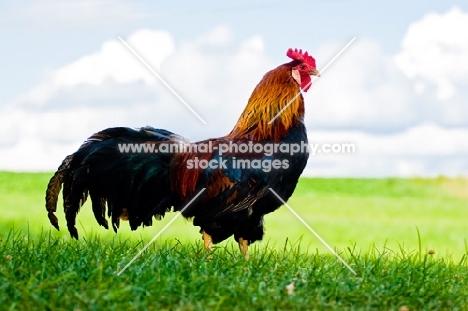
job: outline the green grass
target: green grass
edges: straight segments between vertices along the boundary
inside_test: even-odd
[[[117,273],[144,244],[117,238],[106,240],[99,237],[93,237],[79,241],[67,241],[45,233],[31,239],[18,232],[12,232],[0,245],[2,263],[0,267],[0,303],[4,309],[45,310],[219,310],[345,310],[359,309],[396,310],[403,306],[416,310],[464,310],[468,304],[468,266],[466,258],[457,263],[418,253],[409,254],[373,251],[364,255],[351,252],[343,255],[358,272],[358,277],[352,274],[331,255],[304,252],[301,248],[288,246],[280,251],[266,247],[256,250],[255,254],[248,263],[240,257],[231,245],[215,249],[212,260],[208,261],[201,244],[152,245],[133,265],[117,277]],[[294,290],[289,294],[285,287],[294,283]]]
[[[0,176],[0,303],[2,309],[61,310],[147,309],[154,310],[273,310],[277,309],[306,310],[397,310],[404,305],[411,310],[468,310],[468,220],[468,179],[406,179],[302,179],[288,204],[358,272],[356,277],[348,270],[284,207],[266,217],[266,235],[264,241],[253,245],[250,261],[244,262],[231,239],[218,245],[214,252],[212,261],[207,261],[197,228],[182,218],[177,219],[121,276],[116,275],[133,257],[175,214],[168,214],[164,220],[132,233],[124,221],[118,235],[99,227],[93,218],[89,202],[78,216],[79,241],[72,240],[64,229],[58,232],[49,225],[44,205],[44,191],[51,173],[30,174],[2,172]],[[58,212],[61,227],[66,228],[61,206]],[[292,282],[296,288],[291,296],[284,288]]]

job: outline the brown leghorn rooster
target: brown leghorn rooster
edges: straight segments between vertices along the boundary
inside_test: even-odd
[[[92,208],[97,222],[107,229],[106,208],[114,230],[118,230],[120,219],[128,220],[132,231],[141,225],[148,226],[152,224],[152,218],[161,219],[169,210],[180,211],[185,218],[193,218],[193,224],[201,228],[205,248],[211,249],[213,243],[218,243],[233,235],[239,245],[241,253],[248,259],[248,245],[263,238],[264,233],[263,216],[279,208],[282,204],[269,188],[273,189],[285,201],[291,196],[308,159],[308,152],[302,148],[300,152],[291,152],[293,145],[307,145],[307,138],[304,123],[304,101],[300,91],[307,91],[311,85],[311,75],[318,75],[314,58],[299,50],[288,49],[287,56],[294,60],[266,73],[253,92],[246,107],[233,129],[228,135],[191,144],[189,148],[175,152],[155,152],[168,147],[180,146],[185,140],[170,131],[148,127],[136,130],[128,128],[110,128],[94,134],[74,153],[66,157],[48,184],[46,196],[46,206],[49,218],[53,226],[59,229],[58,220],[55,214],[59,192],[63,186],[64,207],[68,229],[72,237],[79,239],[75,223],[77,213],[89,195],[92,201]],[[155,151],[142,153],[135,149],[128,149],[129,146],[150,149]],[[187,205],[196,194],[200,194],[196,200]],[[203,147],[210,146],[208,153]]]

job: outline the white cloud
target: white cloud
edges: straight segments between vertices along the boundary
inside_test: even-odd
[[[381,135],[357,131],[312,131],[308,133],[310,143],[353,143],[356,147],[356,152],[351,154],[325,154],[321,153],[310,157],[306,174],[313,176],[353,176],[370,177],[393,176],[436,176],[442,174],[454,176],[468,175],[468,127],[462,128],[447,129],[431,124],[422,124],[397,133]]]
[[[433,124],[421,124],[396,133],[386,134],[382,134],[370,133],[356,130],[352,131],[315,131],[309,132],[309,140],[312,142],[347,142],[354,143],[358,151],[357,154],[371,155],[406,156],[433,156],[456,155],[468,155],[468,127],[447,129]]]
[[[408,77],[412,79],[421,78],[437,86],[437,98],[441,100],[447,100],[453,98],[457,91],[457,84],[461,84],[467,87],[468,75],[468,37],[465,30],[468,29],[468,13],[463,12],[457,8],[453,8],[444,14],[430,13],[420,20],[411,24],[402,42],[402,50],[399,54],[395,56],[395,62],[402,72]]]
[[[103,42],[101,51],[83,57],[72,63],[49,74],[49,80],[32,89],[22,100],[23,101],[43,104],[62,88],[72,88],[82,84],[100,85],[108,79],[120,84],[127,84],[139,81],[143,81],[147,84],[155,84],[157,81],[154,76],[118,39]],[[174,52],[175,47],[173,38],[168,32],[160,30],[155,30],[143,29],[132,34],[126,41],[153,69],[159,70],[162,62],[170,55]]]
[[[305,96],[308,109],[306,116],[307,124],[314,128],[341,129],[360,129],[369,131],[390,133],[423,123],[432,123],[447,127],[463,127],[468,125],[468,84],[468,37],[461,29],[468,29],[468,14],[455,8],[444,14],[429,13],[421,19],[411,24],[402,42],[402,50],[396,55],[386,55],[381,51],[380,43],[372,39],[359,37],[327,70],[314,84],[310,91]],[[319,69],[341,49],[344,43],[328,43],[313,53],[316,57]]]
[[[316,128],[348,128],[387,131],[400,130],[418,121],[419,116],[417,106],[414,102],[414,92],[408,84],[408,80],[400,73],[394,65],[391,57],[384,55],[381,50],[378,42],[364,38],[358,38],[327,70],[321,77],[317,79],[309,92],[305,95],[307,110],[306,119],[308,124]],[[317,51],[316,56],[319,69],[342,48],[342,44],[327,44]]]

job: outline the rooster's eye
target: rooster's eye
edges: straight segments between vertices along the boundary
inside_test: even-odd
[[[301,70],[305,70],[305,65],[301,65],[300,68]]]

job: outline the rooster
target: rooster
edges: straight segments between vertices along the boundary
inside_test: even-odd
[[[213,245],[226,239],[233,235],[243,256],[249,258],[248,248],[251,243],[262,240],[264,233],[264,216],[278,209],[282,204],[276,195],[287,201],[292,194],[308,159],[308,151],[294,152],[256,152],[250,148],[245,154],[236,147],[257,145],[255,147],[303,145],[308,143],[304,121],[304,101],[300,90],[306,92],[312,84],[311,75],[319,76],[314,58],[301,50],[289,49],[286,55],[293,60],[266,73],[249,98],[247,105],[231,132],[223,137],[188,144],[189,148],[172,152],[123,152],[121,147],[127,144],[153,147],[157,150],[187,144],[183,138],[169,131],[150,127],[135,129],[122,127],[106,129],[90,136],[76,152],[66,157],[48,184],[46,195],[46,206],[51,224],[59,230],[58,220],[55,215],[58,197],[63,185],[63,201],[68,230],[73,238],[78,239],[78,234],[75,224],[77,213],[89,195],[94,215],[99,224],[108,229],[106,211],[116,233],[121,220],[128,220],[132,231],[141,226],[152,226],[152,218],[160,219],[169,211],[180,211],[185,218],[193,218],[193,225],[199,226],[206,249],[211,250]],[[209,146],[210,150],[201,152],[201,146]]]

